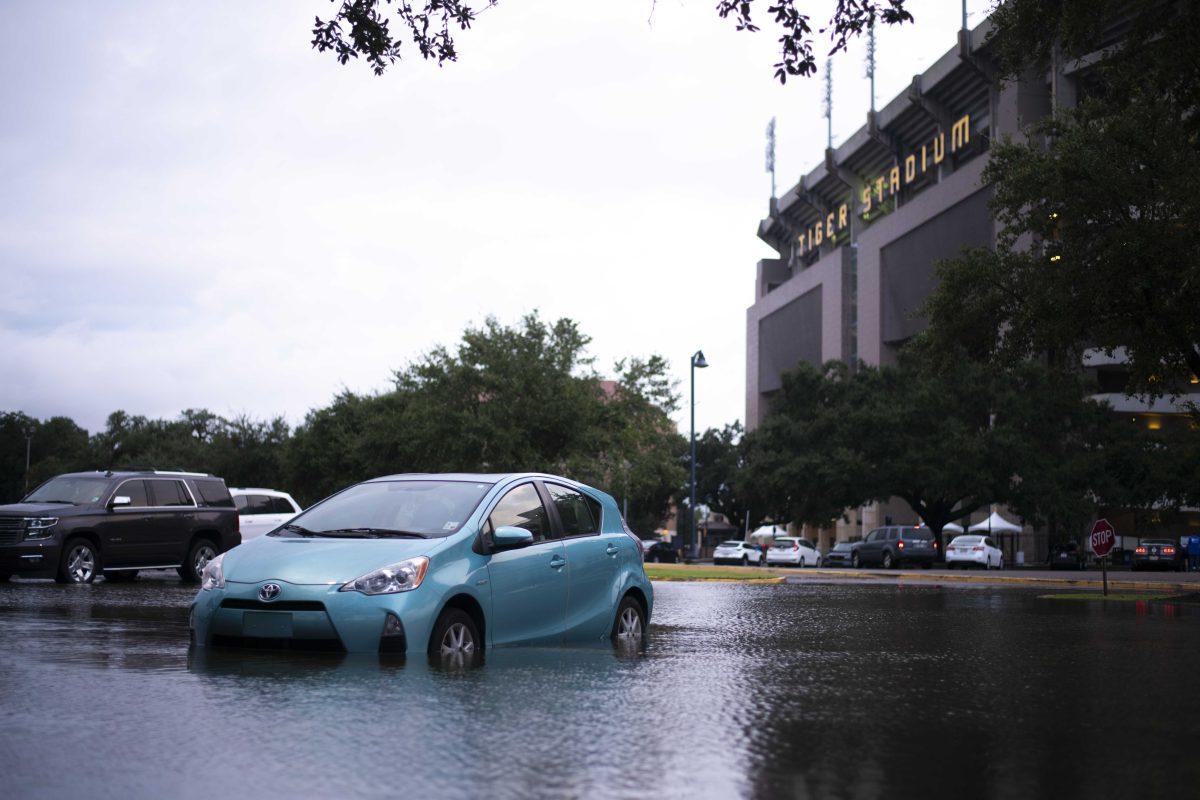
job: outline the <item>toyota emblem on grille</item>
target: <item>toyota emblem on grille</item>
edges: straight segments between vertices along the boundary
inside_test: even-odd
[[[259,597],[263,602],[270,602],[277,598],[281,593],[281,587],[275,583],[267,583],[262,586],[259,591]]]

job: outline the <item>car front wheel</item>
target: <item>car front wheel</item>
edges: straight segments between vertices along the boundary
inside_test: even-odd
[[[83,539],[71,539],[63,548],[58,571],[56,575],[56,581],[60,583],[92,583],[100,570],[100,558],[98,550],[90,541]]]
[[[853,552],[851,558],[851,567],[855,569],[859,569],[861,567],[860,558],[857,552]]]
[[[217,556],[216,546],[209,539],[198,539],[193,544],[184,563],[177,571],[182,580],[187,583],[197,583],[201,581],[203,572],[208,563]]]

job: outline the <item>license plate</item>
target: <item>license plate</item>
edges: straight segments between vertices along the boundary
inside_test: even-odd
[[[1159,559],[1159,556],[1153,555],[1149,557],[1149,560],[1155,561]]]
[[[290,638],[293,634],[293,621],[291,613],[283,612],[265,612],[245,611],[243,618],[243,636],[252,637],[275,638]]]

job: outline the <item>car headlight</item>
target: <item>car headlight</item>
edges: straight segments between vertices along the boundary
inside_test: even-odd
[[[222,563],[226,553],[221,553],[209,561],[204,568],[201,575],[201,590],[211,590],[225,587]]]
[[[54,517],[39,517],[35,518],[27,518],[25,522],[25,539],[39,539],[51,537],[53,527],[56,526],[59,520]]]
[[[345,592],[354,591],[369,595],[389,594],[411,591],[421,584],[428,568],[429,560],[422,556],[403,561],[375,570],[345,584],[338,590]]]

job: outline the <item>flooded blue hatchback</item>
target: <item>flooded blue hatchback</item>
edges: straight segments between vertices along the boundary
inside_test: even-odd
[[[270,534],[241,545],[209,562],[188,619],[194,644],[201,646],[241,646],[348,652],[469,655],[489,646],[640,640],[652,611],[653,591],[643,569],[640,542],[628,531],[610,495],[561,477],[538,474],[391,475],[357,484],[313,506]]]

